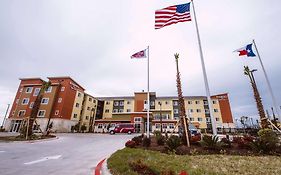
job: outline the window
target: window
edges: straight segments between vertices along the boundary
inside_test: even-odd
[[[92,100],[92,98],[90,96],[89,99],[90,103]]]
[[[109,105],[111,103],[108,101],[106,101],[106,105]]]
[[[127,112],[131,112],[131,109],[127,109]]]
[[[205,100],[203,101],[204,105],[208,105],[208,101]]]
[[[156,123],[155,126],[155,128],[160,128],[160,124],[158,123]]]
[[[38,96],[39,92],[40,92],[41,88],[35,88],[33,95],[34,96]]]
[[[117,113],[118,111],[118,109],[114,109],[113,112],[113,113]]]
[[[196,104],[200,104],[200,101],[196,100],[195,103]]]
[[[194,118],[190,117],[190,121],[194,121]]]
[[[61,91],[64,91],[65,89],[65,87],[61,87]]]
[[[87,110],[90,110],[90,107],[87,107]]]
[[[188,104],[192,104],[192,101],[188,101]]]
[[[29,108],[33,108],[34,104],[34,102],[31,102],[29,106]]]
[[[174,110],[174,114],[178,114],[178,109],[174,109],[173,112]]]
[[[117,101],[115,101],[114,104],[114,106],[119,106],[119,102]]]
[[[79,107],[79,103],[77,103],[76,102],[75,107]]]
[[[170,129],[174,129],[174,124],[172,123],[170,123],[169,126]]]
[[[98,129],[102,129],[103,127],[103,126],[100,122],[98,125]]]
[[[22,92],[23,90],[23,88],[20,88],[19,92]]]
[[[79,97],[81,97],[81,93],[79,91],[77,95]]]
[[[192,113],[193,113],[193,109],[190,109],[189,112]]]
[[[220,119],[218,118],[216,118],[216,121],[220,121]]]
[[[33,89],[32,87],[27,87],[25,92],[27,93],[31,93]]]
[[[214,100],[212,101],[214,105],[215,104],[218,102]]]
[[[56,110],[55,113],[55,115],[58,115],[59,114],[59,110]]]
[[[22,101],[22,105],[27,105],[29,102],[29,98],[24,98]]]
[[[214,109],[214,112],[218,112],[218,109]]]
[[[49,98],[42,98],[41,103],[42,104],[48,104]]]
[[[124,106],[124,101],[120,101],[120,106]]]
[[[15,111],[13,111],[12,114],[13,116],[15,113]]]
[[[45,115],[45,110],[39,110],[38,113],[38,115],[36,116],[40,117],[44,117]]]
[[[62,102],[62,98],[58,98],[58,103],[61,103]]]
[[[77,114],[75,114],[74,113],[73,118],[77,118]]]
[[[196,109],[196,112],[199,113],[201,112],[201,109]]]
[[[211,121],[210,117],[207,117],[206,120],[207,122],[211,122]]]
[[[130,101],[127,101],[127,104],[130,104]]]
[[[105,113],[109,113],[109,109],[105,109]]]
[[[199,116],[197,120],[199,121],[203,121],[204,120],[200,117]]]
[[[178,106],[178,101],[173,101],[173,105],[175,106]]]
[[[26,111],[24,110],[19,110],[18,115],[19,117],[23,117],[24,116]]]
[[[119,109],[119,111],[121,114],[124,110],[123,109]]]
[[[165,101],[165,104],[168,105],[170,103],[167,101]]]
[[[209,109],[205,109],[205,113],[209,114],[207,113],[209,113]]]
[[[51,93],[52,89],[52,86],[49,86],[45,91],[45,93]]]
[[[163,124],[162,125],[163,129],[167,129],[167,124],[165,123]]]
[[[147,100],[144,100],[144,104],[147,104]]]
[[[85,119],[88,120],[89,118],[89,116],[86,116]]]
[[[151,101],[151,106],[155,106],[155,101]]]
[[[18,104],[19,100],[20,99],[16,99],[16,104]]]
[[[141,122],[142,120],[142,118],[140,117],[135,117],[134,120],[134,122]]]

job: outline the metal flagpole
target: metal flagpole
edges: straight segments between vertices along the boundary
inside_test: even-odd
[[[281,117],[277,107],[277,104],[275,98],[273,94],[272,88],[271,86],[266,72],[262,61],[260,56],[256,45],[255,40],[253,40],[253,42],[255,49],[257,53],[258,58],[259,60],[264,73],[264,75],[266,79],[267,85],[270,92],[271,97],[273,102],[274,107],[279,118],[279,121],[281,121]]]
[[[148,139],[150,137],[149,132],[149,120],[150,104],[150,100],[149,85],[149,45],[147,48],[148,57],[147,62],[147,67],[148,75],[147,73],[148,78],[147,87],[147,135]]]
[[[205,66],[203,55],[202,47],[201,44],[201,40],[200,38],[198,26],[196,16],[194,4],[193,0],[191,0],[192,3],[194,16],[196,28],[197,34],[198,43],[200,52],[201,63],[203,72],[205,86],[207,97],[207,99],[209,107],[211,120],[212,126],[213,135],[217,135],[216,121],[215,120],[213,113],[214,112],[213,109],[211,101],[210,92],[208,82]]]

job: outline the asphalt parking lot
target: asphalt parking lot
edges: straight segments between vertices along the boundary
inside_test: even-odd
[[[0,175],[14,175],[18,174],[23,175],[48,175],[52,174],[61,175],[84,175],[93,174],[93,170],[100,160],[110,156],[115,151],[124,147],[125,142],[135,135],[119,134],[112,135],[106,134],[56,134],[60,139],[56,139],[31,143],[23,142],[0,142]]]

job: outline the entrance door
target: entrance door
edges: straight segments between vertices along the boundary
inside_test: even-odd
[[[18,120],[14,121],[14,122],[12,126],[11,132],[19,132],[21,121],[22,120]]]

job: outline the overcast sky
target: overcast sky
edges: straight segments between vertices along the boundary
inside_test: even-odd
[[[176,95],[176,68],[173,53],[180,53],[180,68],[184,95],[206,95],[199,54],[194,20],[190,22],[181,23],[163,28],[159,30],[154,30],[154,11],[168,6],[190,2],[182,0],[167,1],[153,0],[116,0],[112,1],[80,0],[0,0],[0,8],[0,115],[0,122],[5,114],[7,104],[12,104],[19,82],[19,77],[40,77],[44,79],[49,76],[70,76],[84,87],[88,93],[94,96],[131,96],[136,91],[147,90],[146,60],[131,60],[130,55],[145,48],[150,45],[150,90],[156,92],[157,96]],[[267,88],[262,70],[257,58],[242,58],[232,51],[244,46],[255,39],[269,77],[278,105],[281,106],[281,84],[280,80],[281,70],[280,34],[281,0],[263,0],[196,0],[195,5],[210,88],[211,94],[224,93],[228,91],[233,114],[237,118],[243,115],[256,116],[257,112],[252,90],[248,79],[243,73],[243,64],[259,70],[255,74],[257,83],[266,109],[273,105]]]

